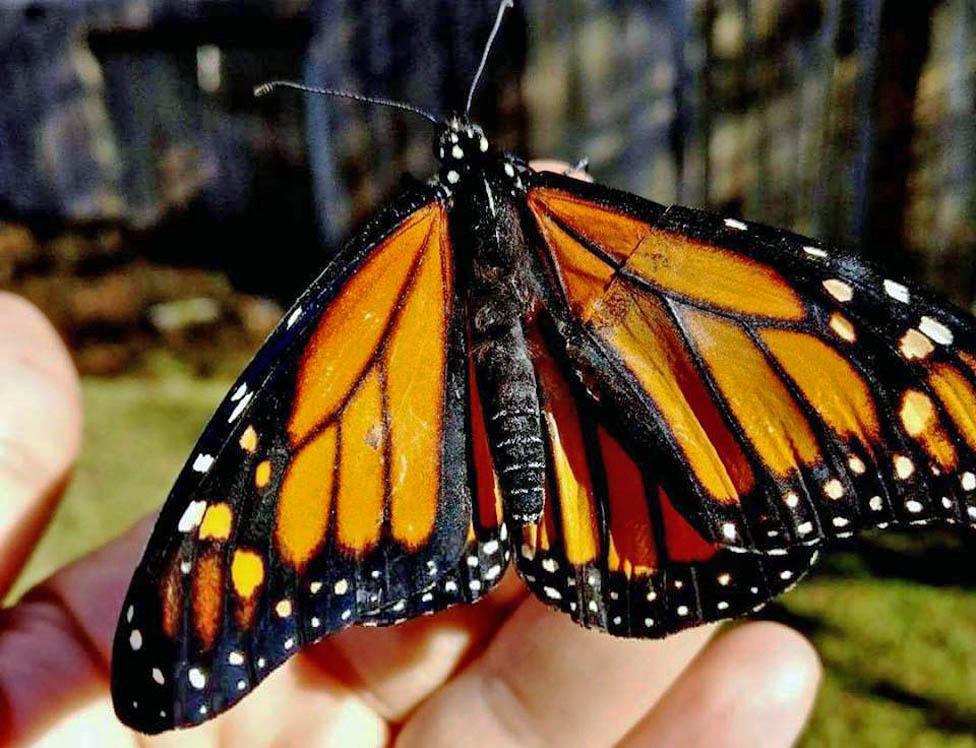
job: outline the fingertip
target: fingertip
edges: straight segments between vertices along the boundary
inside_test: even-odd
[[[822,675],[822,664],[818,653],[808,639],[794,629],[776,622],[761,621],[735,627],[714,643],[712,656],[741,662],[745,666],[739,669],[743,688],[751,689],[754,697],[761,696],[769,709],[794,709],[806,712],[812,706]]]
[[[737,626],[713,641],[698,657],[655,707],[628,736],[622,745],[643,745],[650,741],[657,745],[708,744],[718,746],[750,745],[758,747],[792,745],[801,734],[813,707],[822,671],[820,659],[812,645],[799,633],[781,624],[770,622],[755,622]]]

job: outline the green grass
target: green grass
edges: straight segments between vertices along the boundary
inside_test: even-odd
[[[815,643],[827,670],[809,732],[801,744],[809,748],[844,746],[935,748],[976,746],[976,555],[951,534],[932,533],[868,539],[851,548],[830,554],[815,574],[774,606],[772,615],[800,628]],[[229,384],[231,378],[199,379],[165,360],[142,375],[110,379],[87,378],[84,382],[86,417],[84,449],[77,474],[48,531],[16,588],[19,592],[65,562],[110,539],[160,503],[204,423]]]
[[[937,589],[912,580],[836,577],[828,572],[808,581],[788,595],[783,604],[814,642],[827,671],[805,746],[864,746],[892,748],[900,746],[976,746],[976,594],[966,589]]]

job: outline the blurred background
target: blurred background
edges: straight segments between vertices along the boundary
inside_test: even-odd
[[[433,169],[430,124],[396,111],[289,93],[255,100],[251,89],[265,79],[282,77],[398,98],[444,114],[460,106],[494,16],[497,2],[327,0],[6,0],[0,13],[0,286],[32,299],[61,330],[85,379],[86,435],[80,470],[17,589],[109,538],[161,502],[200,428],[238,369],[347,233],[397,187],[405,171],[424,179]],[[781,226],[860,249],[895,272],[911,273],[971,309],[976,291],[976,7],[973,0],[661,0],[523,0],[504,26],[473,111],[492,139],[523,155],[589,160],[596,180],[666,203],[678,202]],[[867,538],[832,552],[812,578],[763,614],[786,621],[813,638],[828,671],[805,746],[976,746],[976,545],[938,532]]]

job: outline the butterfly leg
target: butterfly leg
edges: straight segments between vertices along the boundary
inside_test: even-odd
[[[544,497],[545,455],[541,434],[540,411],[536,380],[521,327],[517,323],[504,330],[494,332],[477,346],[475,359],[489,440],[507,517],[518,524],[534,522],[542,515]]]

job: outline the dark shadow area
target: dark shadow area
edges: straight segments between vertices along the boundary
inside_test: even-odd
[[[842,546],[836,546],[828,551],[824,561],[812,572],[813,576],[826,576],[838,578],[867,577],[901,579],[935,587],[969,589],[976,588],[976,540],[971,532],[952,529],[932,529],[924,530],[883,533],[879,531],[848,541]]]
[[[931,727],[943,732],[949,732],[968,737],[976,733],[976,714],[960,710],[953,704],[930,698],[911,692],[896,684],[886,681],[878,681],[871,684],[865,683],[859,685],[857,689],[921,712],[926,723]]]

